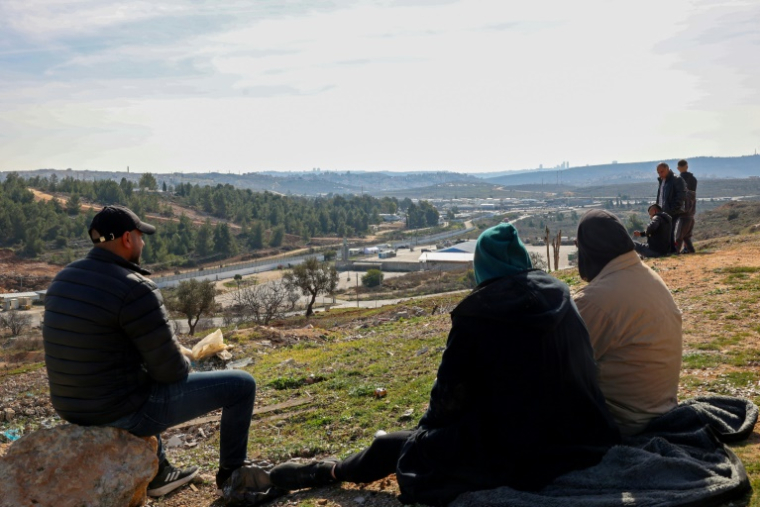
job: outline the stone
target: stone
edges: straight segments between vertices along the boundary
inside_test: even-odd
[[[156,454],[157,442],[154,437],[142,438],[134,436],[124,430],[107,427],[86,427],[67,424],[48,429],[42,429],[31,433],[14,442],[0,459],[0,476],[2,480],[2,495],[0,499],[0,507],[24,506],[53,507],[141,506],[145,503],[147,486],[157,472],[158,462]]]
[[[178,435],[174,435],[165,443],[166,447],[170,448],[174,448],[182,446],[183,443],[181,437]]]
[[[5,420],[7,421],[11,421],[15,418],[15,414],[16,414],[15,410],[8,408],[7,407],[4,411],[5,415]]]

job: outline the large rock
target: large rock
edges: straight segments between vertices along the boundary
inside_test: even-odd
[[[49,429],[44,429],[29,434],[14,442],[0,461],[0,507],[135,507],[145,504],[147,485],[157,472],[156,439],[136,437],[123,430],[104,427],[86,427],[74,425],[64,425]]]

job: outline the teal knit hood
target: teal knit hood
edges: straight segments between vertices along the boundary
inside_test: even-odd
[[[533,268],[528,252],[518,236],[517,231],[511,223],[502,223],[484,231],[477,240],[474,257],[474,268],[476,280],[478,284],[490,279],[514,274]]]

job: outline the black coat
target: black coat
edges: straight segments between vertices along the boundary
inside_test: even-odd
[[[683,214],[686,212],[686,207],[687,187],[685,181],[670,170],[665,179],[664,185],[662,185],[662,178],[657,178],[659,183],[656,202],[660,204],[660,195],[662,192],[663,196],[661,207],[663,211],[674,218]]]
[[[687,188],[685,208],[686,214],[690,216],[694,216],[696,211],[696,192],[698,183],[696,178],[692,173],[685,171],[680,173],[680,177],[684,180]]]
[[[666,255],[670,253],[672,244],[672,218],[667,213],[662,212],[654,214],[647,228],[645,234],[647,237],[647,244],[650,249],[662,255]]]
[[[609,447],[619,442],[619,433],[597,384],[596,369],[588,333],[565,284],[541,271],[532,270],[484,282],[452,311],[452,327],[430,398],[430,404],[417,429],[404,446],[396,468],[403,503],[446,504],[462,492],[507,485],[519,489],[538,489],[562,473],[596,464]]]
[[[150,273],[105,249],[93,248],[86,257],[67,266],[55,277],[46,294],[43,333],[46,366],[48,372],[52,405],[64,420],[81,425],[94,425],[112,422],[139,409],[146,400],[151,382],[173,383],[185,379],[189,371],[189,362],[181,353],[169,322],[160,292],[154,282],[144,276]]]

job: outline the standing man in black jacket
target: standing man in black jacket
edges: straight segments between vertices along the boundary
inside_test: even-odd
[[[660,163],[657,167],[658,181],[659,185],[657,194],[656,203],[661,207],[662,211],[671,216],[675,223],[680,216],[686,213],[686,194],[687,190],[685,182],[680,177],[676,176],[666,163]],[[675,252],[675,238],[676,228],[673,226],[673,236],[671,240],[671,252]]]
[[[151,273],[139,266],[140,255],[144,246],[143,235],[155,233],[155,227],[142,221],[130,209],[120,206],[106,206],[94,217],[88,232],[94,246],[85,258],[68,265],[55,277],[46,294],[43,337],[52,404],[62,418],[74,424],[109,426],[124,429],[138,436],[157,436],[159,471],[148,487],[149,496],[162,496],[190,481],[197,474],[197,468],[177,469],[167,461],[159,434],[168,428],[219,408],[223,408],[220,432],[220,466],[216,481],[219,488],[245,462],[249,430],[255,395],[255,380],[244,371],[190,373],[190,363],[183,354],[170,324],[160,291],[154,282],[145,276]]]
[[[675,226],[678,230],[675,236],[675,245],[677,253],[694,253],[695,251],[691,240],[695,221],[696,201],[697,180],[693,174],[689,171],[688,162],[683,159],[678,162],[677,168],[680,174],[680,178],[685,182],[687,189],[685,208],[685,213],[680,216]]]
[[[651,220],[645,231],[633,231],[635,237],[647,237],[647,244],[642,244],[634,241],[634,247],[637,253],[643,256],[652,258],[664,256],[670,254],[670,242],[672,235],[671,231],[672,219],[668,214],[664,213],[658,204],[653,204],[647,209]]]

